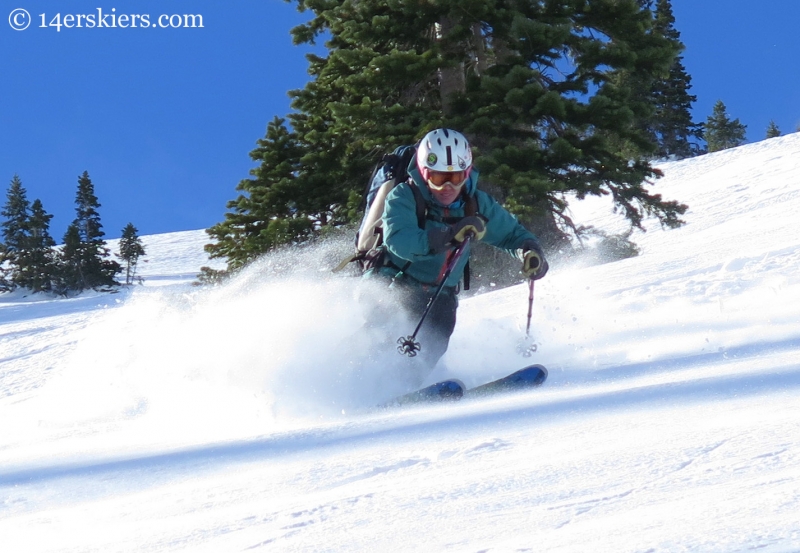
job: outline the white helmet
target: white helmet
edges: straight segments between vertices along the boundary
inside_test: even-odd
[[[428,133],[420,142],[417,152],[417,166],[424,181],[428,181],[429,171],[452,172],[465,171],[465,180],[472,168],[472,156],[471,149],[467,140],[461,133],[448,129],[438,129]]]

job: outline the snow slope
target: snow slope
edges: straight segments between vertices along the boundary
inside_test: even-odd
[[[347,347],[361,320],[353,300],[357,282],[307,270],[340,254],[336,246],[272,256],[224,287],[203,290],[189,284],[205,260],[202,231],[146,237],[145,284],[113,295],[88,294],[69,300],[0,295],[0,541],[3,551],[573,551],[634,552],[657,551],[800,551],[800,327],[797,310],[800,303],[800,133],[667,165],[655,191],[691,205],[683,228],[664,231],[655,222],[635,237],[641,256],[600,266],[556,265],[536,287],[534,328],[539,349],[533,360],[551,368],[544,388],[512,397],[391,411],[369,409],[388,392],[365,382],[349,382]],[[450,350],[432,378],[455,375],[471,386],[505,374],[525,363],[514,351],[524,333],[527,288],[520,286],[464,300]],[[598,198],[573,206],[576,221],[614,232],[625,228],[606,202]]]

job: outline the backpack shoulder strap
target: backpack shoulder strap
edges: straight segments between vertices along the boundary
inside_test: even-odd
[[[475,194],[469,195],[465,190],[464,195],[465,207],[464,205],[465,216],[472,216],[479,215],[479,211],[477,199]],[[464,290],[470,290],[471,273],[469,259],[468,260],[464,269],[463,279],[464,285]]]
[[[474,194],[470,195],[464,192],[465,210],[465,216],[474,216],[479,214],[478,202]]]
[[[415,199],[417,220],[419,228],[424,230],[425,226],[427,211],[427,206],[421,192],[415,183],[409,179],[408,182]]]

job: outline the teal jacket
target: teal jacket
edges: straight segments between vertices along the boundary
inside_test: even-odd
[[[416,157],[409,164],[409,174],[417,186],[426,202],[428,210],[425,230],[419,228],[414,195],[408,182],[399,183],[387,196],[383,216],[384,242],[387,252],[387,259],[394,267],[385,267],[381,272],[385,274],[396,273],[410,261],[411,263],[405,271],[406,275],[425,285],[438,285],[445,270],[450,250],[439,254],[431,254],[426,229],[445,225],[443,218],[465,216],[464,202],[461,197],[449,206],[442,206],[433,198],[416,166]],[[515,254],[525,240],[538,240],[489,194],[477,189],[478,171],[473,169],[465,186],[466,193],[475,196],[479,213],[488,220],[482,241]],[[458,286],[470,253],[467,249],[445,284],[446,288]]]

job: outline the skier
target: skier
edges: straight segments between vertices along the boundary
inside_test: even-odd
[[[456,249],[469,235],[515,255],[521,250],[522,274],[534,280],[544,277],[548,270],[548,264],[536,236],[523,227],[514,217],[487,193],[477,188],[478,171],[474,169],[471,148],[466,138],[459,132],[443,128],[428,133],[420,142],[408,168],[409,180],[397,184],[387,196],[383,212],[384,257],[381,265],[367,271],[364,278],[381,278],[388,281],[396,299],[405,309],[409,318],[419,318],[437,287]],[[446,351],[455,326],[460,281],[467,265],[470,244],[466,244],[465,249],[427,315],[419,333],[420,350],[408,379],[418,385],[426,378]],[[389,310],[397,308],[389,302],[374,310],[367,323],[379,326],[395,314]],[[425,203],[425,228],[420,228],[417,204],[420,195],[411,189],[416,186]]]

